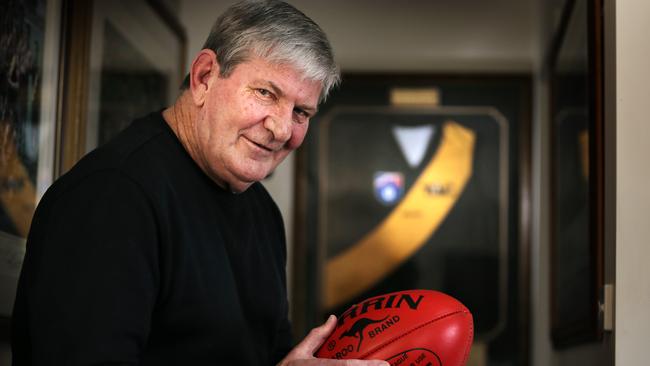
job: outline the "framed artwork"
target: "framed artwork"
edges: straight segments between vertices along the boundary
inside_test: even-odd
[[[62,127],[61,158],[61,172],[66,171],[85,153],[104,143],[124,128],[134,119],[153,111],[160,110],[171,104],[178,94],[184,71],[185,32],[171,12],[158,0],[95,0],[91,2],[71,0],[67,11],[70,21],[68,35],[68,61],[66,70],[67,102],[64,106],[63,119],[70,125]]]
[[[369,297],[399,290],[416,289],[438,290],[456,297],[474,313],[476,342],[472,365],[483,365],[498,359],[514,364],[526,357],[526,345],[515,342],[526,327],[527,310],[520,300],[527,289],[521,286],[527,275],[523,272],[527,242],[523,241],[520,210],[522,182],[520,174],[525,171],[527,142],[521,139],[529,124],[529,80],[525,77],[505,77],[500,78],[379,75],[345,75],[343,84],[321,109],[297,158],[297,198],[294,264],[295,281],[293,289],[295,333],[301,334],[320,323],[328,314],[340,314],[351,305]]]
[[[552,248],[551,253],[551,325],[553,345],[558,348],[565,348],[577,344],[599,340],[602,336],[599,316],[599,305],[600,291],[603,285],[603,169],[604,159],[603,155],[602,50],[602,0],[568,0],[565,6],[549,61],[551,80],[551,205]]]
[[[24,245],[36,204],[53,179],[53,168],[57,106],[60,20],[61,2],[57,0],[9,0],[3,7],[3,13],[0,19],[0,108],[0,317],[7,317],[11,315],[16,286],[25,250]]]
[[[17,282],[25,250],[25,240],[37,202],[54,179],[65,172],[89,150],[106,141],[134,118],[169,105],[177,94],[183,75],[185,36],[183,29],[161,2],[153,0],[116,1],[100,0],[10,0],[2,7],[0,46],[0,318],[11,316]]]

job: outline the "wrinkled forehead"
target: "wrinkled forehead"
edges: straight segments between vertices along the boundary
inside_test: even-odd
[[[248,53],[249,57],[257,57],[266,61],[272,64],[291,68],[295,72],[300,75],[302,80],[307,81],[311,83],[316,82],[320,84],[320,101],[324,98],[327,91],[326,81],[329,76],[329,71],[326,66],[320,63],[315,51],[304,48],[273,45],[258,44],[250,46]]]

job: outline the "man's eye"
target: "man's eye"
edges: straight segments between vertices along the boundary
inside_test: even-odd
[[[309,113],[304,110],[297,108],[295,110],[294,108],[294,113],[299,116],[299,118],[303,120],[307,120],[311,117]]]
[[[255,90],[259,95],[263,97],[268,98],[272,97],[274,95],[269,91],[268,90],[261,88],[259,88]]]

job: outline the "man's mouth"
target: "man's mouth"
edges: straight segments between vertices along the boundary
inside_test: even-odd
[[[275,150],[263,144],[261,144],[250,139],[246,137],[243,137],[253,145],[263,150],[271,153],[275,151]]]

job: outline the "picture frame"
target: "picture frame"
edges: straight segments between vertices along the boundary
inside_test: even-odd
[[[61,18],[61,0],[24,1],[14,0],[7,3],[3,10],[9,12],[5,19],[14,23],[3,25],[3,29],[9,29],[13,31],[2,36],[8,41],[3,43],[7,48],[0,70],[2,87],[2,124],[0,175],[0,193],[2,204],[0,218],[0,317],[9,318],[12,312],[16,288],[25,251],[25,241],[36,205],[54,178],[54,169],[57,109],[59,90],[59,61]],[[15,65],[22,65],[16,70]]]
[[[551,339],[555,348],[562,349],[602,339],[602,321],[599,305],[601,301],[604,273],[604,210],[603,61],[602,0],[568,0],[565,4],[548,60],[550,80],[551,158],[551,266],[550,279]]]
[[[4,107],[13,105],[23,109],[14,113],[27,117],[3,123],[2,158],[12,158],[0,164],[0,184],[4,207],[11,207],[0,215],[0,233],[0,319],[11,317],[17,283],[25,251],[25,240],[36,204],[54,180],[72,167],[83,155],[96,146],[102,98],[108,88],[102,89],[101,74],[109,69],[101,48],[106,37],[106,29],[113,27],[113,41],[110,45],[113,57],[123,43],[129,42],[131,53],[142,51],[151,68],[164,75],[164,85],[154,84],[158,90],[165,90],[163,98],[147,104],[138,99],[137,108],[127,100],[122,105],[129,110],[119,116],[127,122],[146,113],[161,109],[174,101],[183,77],[186,40],[185,32],[171,12],[161,1],[153,0],[116,1],[98,0],[44,0],[32,1],[12,0],[7,5],[8,12],[15,7],[21,15],[6,18],[20,23],[16,27],[23,35],[27,60],[16,60],[26,66],[23,79],[17,79],[11,90],[3,90],[3,96],[16,96],[10,101],[3,101],[3,116],[8,115]],[[4,57],[20,57],[20,52],[7,52]],[[9,72],[4,66],[13,64],[3,59],[2,73]],[[110,70],[119,69],[120,62],[112,62]],[[129,83],[130,91],[142,90]],[[20,218],[18,226],[11,219]],[[139,65],[137,72],[147,69]],[[19,133],[13,132],[18,125]]]
[[[312,122],[307,137],[296,158],[296,188],[292,271],[302,275],[293,277],[292,294],[294,334],[300,335],[317,325],[330,313],[339,314],[346,306],[365,297],[413,286],[440,290],[456,296],[476,310],[478,328],[472,365],[487,365],[494,356],[514,362],[526,362],[528,349],[525,341],[528,315],[527,304],[528,252],[528,223],[520,205],[528,200],[525,187],[529,182],[530,77],[508,75],[476,76],[365,74],[344,74],[342,86],[331,95]],[[503,221],[495,220],[486,225],[498,238],[494,240],[497,255],[482,258],[480,249],[463,251],[462,246],[474,239],[461,238],[443,228],[471,212],[484,212],[484,217],[499,217],[498,210],[471,193],[474,188],[468,188],[463,199],[454,204],[449,215],[437,223],[429,242],[403,258],[392,271],[377,266],[380,280],[368,280],[368,267],[380,251],[374,239],[365,240],[377,225],[390,220],[415,187],[409,183],[416,180],[407,167],[384,170],[380,168],[387,161],[399,162],[409,154],[397,147],[392,136],[406,132],[408,146],[428,132],[420,129],[432,125],[430,145],[415,169],[425,175],[424,162],[435,162],[444,144],[448,123],[453,120],[476,133],[476,141],[484,141],[475,156],[473,179],[491,181],[490,189],[501,190]],[[462,284],[468,262],[485,271],[483,289],[492,289],[491,293],[482,295]],[[406,182],[396,194],[401,201],[390,202],[394,194],[379,199],[376,184],[384,176]],[[434,268],[437,255],[445,269],[437,275],[423,273],[422,266],[412,263],[414,256],[420,256]],[[341,274],[350,270],[354,273],[336,281],[340,286],[330,291],[331,274]],[[363,254],[340,260],[349,248],[369,248]],[[445,188],[456,184],[429,186],[431,194],[446,194]],[[437,246],[450,243],[457,248],[431,255]],[[415,230],[417,225],[410,221],[399,229],[403,233]],[[449,279],[436,286],[434,281],[419,280],[436,277]],[[477,226],[462,229],[467,233],[483,230]],[[353,291],[352,295],[343,295],[341,289]],[[395,248],[411,246],[402,241]],[[473,207],[463,214],[463,205]],[[498,159],[501,150],[506,163]],[[492,171],[480,170],[492,165]]]

